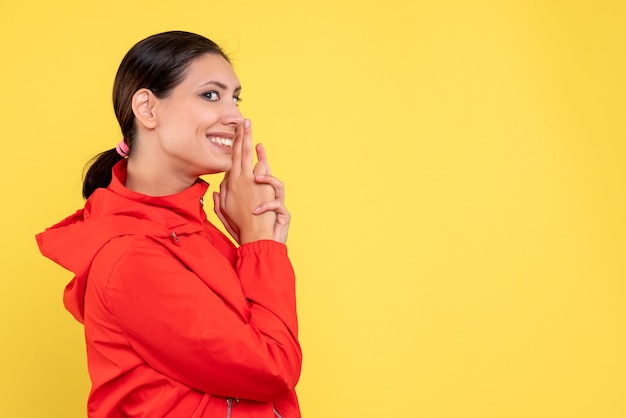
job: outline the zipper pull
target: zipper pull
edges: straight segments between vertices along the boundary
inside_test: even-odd
[[[226,400],[227,406],[227,418],[231,418],[232,409],[236,407],[239,403],[239,398],[229,398]]]
[[[180,246],[180,241],[175,231],[172,231],[170,234],[170,238],[176,245]]]

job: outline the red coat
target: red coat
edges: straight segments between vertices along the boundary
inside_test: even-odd
[[[85,328],[88,363],[92,386],[88,402],[89,417],[234,417],[301,417],[294,389],[299,378],[302,358],[298,341],[294,274],[284,245],[274,241],[256,241],[235,248],[229,239],[207,221],[201,202],[209,184],[201,180],[179,194],[163,197],[149,197],[125,189],[125,161],[114,167],[112,184],[106,189],[98,189],[87,201],[84,208],[36,237],[42,254],[76,274],[63,293],[65,306]]]

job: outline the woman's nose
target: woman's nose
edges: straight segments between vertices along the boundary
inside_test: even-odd
[[[238,125],[243,124],[244,118],[239,108],[235,102],[230,102],[224,111],[223,118],[223,123],[227,125]]]

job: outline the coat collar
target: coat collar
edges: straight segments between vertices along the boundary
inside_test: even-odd
[[[129,216],[139,219],[145,219],[156,223],[169,230],[184,228],[176,233],[191,233],[201,229],[206,217],[203,207],[203,197],[209,187],[208,183],[201,179],[197,179],[193,185],[178,193],[165,196],[149,196],[130,190],[124,186],[127,173],[127,160],[122,160],[113,167],[111,182],[107,189],[97,189],[88,200],[85,209],[85,217],[114,215]]]

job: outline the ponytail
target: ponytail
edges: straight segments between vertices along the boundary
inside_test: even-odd
[[[112,169],[115,164],[124,158],[114,149],[103,152],[92,158],[88,164],[91,164],[84,177],[82,193],[84,198],[88,199],[91,194],[98,188],[105,188],[109,186],[112,178]]]

